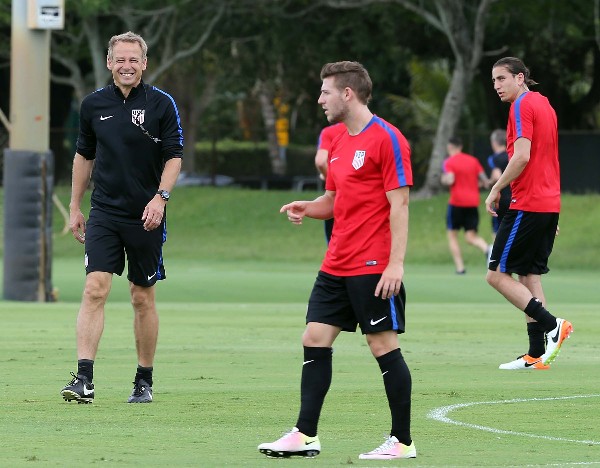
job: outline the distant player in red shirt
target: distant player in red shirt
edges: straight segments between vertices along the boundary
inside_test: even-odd
[[[560,179],[558,153],[558,138],[556,114],[546,97],[527,88],[538,83],[529,78],[529,70],[519,58],[505,57],[493,65],[492,76],[494,88],[503,102],[511,103],[507,128],[507,150],[509,162],[505,170],[493,187],[485,202],[488,212],[495,216],[502,189],[510,183],[512,191],[511,204],[499,227],[489,264],[487,281],[516,307],[525,312],[529,339],[529,353],[519,356],[516,360],[500,365],[500,369],[518,370],[547,369],[558,353],[565,338],[574,330],[570,322],[552,315],[545,308],[545,299],[540,276],[548,272],[547,262],[552,250],[557,231],[560,207]],[[513,278],[512,274],[518,275],[518,281]]]
[[[441,182],[449,187],[450,195],[446,219],[447,236],[457,275],[466,273],[458,239],[458,233],[462,228],[465,232],[465,240],[485,253],[487,258],[490,247],[484,239],[477,234],[479,219],[478,207],[480,200],[479,186],[487,187],[488,181],[483,168],[477,158],[462,151],[462,141],[457,137],[451,137],[447,145],[447,150],[449,157],[444,161]]]
[[[346,126],[342,123],[337,123],[323,128],[319,136],[316,155],[315,156],[315,164],[320,176],[324,180],[326,180],[328,165],[329,152],[334,141],[337,137],[346,131]],[[326,240],[328,244],[331,238],[334,222],[334,218],[324,220],[324,225]]]
[[[392,420],[390,435],[380,447],[359,455],[360,459],[396,459],[416,457],[416,450],[410,434],[411,375],[398,345],[398,336],[405,328],[404,258],[407,246],[409,190],[413,183],[409,143],[397,128],[371,113],[368,107],[372,86],[368,72],[357,62],[326,63],[321,72],[322,84],[319,101],[330,123],[343,122],[348,130],[335,139],[329,154],[328,169],[325,194],[312,201],[297,201],[284,205],[281,209],[293,224],[302,224],[304,217],[320,219],[335,218],[333,234],[309,300],[306,319],[307,325],[303,335],[304,357],[301,381],[301,406],[296,426],[279,440],[259,445],[258,450],[271,457],[316,456],[321,450],[317,429],[322,407],[332,379],[332,346],[341,331],[354,332],[359,326],[381,371]]]

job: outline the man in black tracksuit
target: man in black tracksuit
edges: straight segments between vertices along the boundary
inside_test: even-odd
[[[113,76],[113,83],[92,93],[82,101],[80,116],[80,131],[73,166],[72,192],[70,206],[70,227],[75,238],[85,245],[86,280],[77,322],[78,370],[69,384],[61,390],[64,400],[90,404],[94,400],[93,366],[104,325],[104,306],[110,290],[113,273],[121,275],[127,258],[131,297],[134,313],[134,329],[138,362],[130,403],[147,403],[152,401],[152,371],[158,333],[158,316],[155,303],[155,282],[166,278],[161,248],[166,239],[166,206],[180,170],[183,147],[183,137],[177,107],[172,97],[158,88],[146,85],[142,80],[142,73],[146,68],[147,45],[141,36],[128,32],[111,38],[108,48],[107,65]],[[91,178],[94,183],[89,217],[87,224],[80,208],[81,201]]]

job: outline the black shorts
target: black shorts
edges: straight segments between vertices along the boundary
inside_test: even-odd
[[[398,333],[405,333],[405,305],[406,297],[404,283],[401,287],[400,294],[390,299],[383,299],[374,296],[376,286],[382,274],[374,274],[344,277],[334,276],[319,270],[309,301],[306,318],[306,323],[317,322],[339,327],[344,331],[355,332],[358,324],[363,334],[375,333],[394,329]]]
[[[106,272],[120,275],[124,272],[125,256],[127,257],[128,269],[127,277],[133,284],[144,287],[150,287],[158,281],[166,278],[162,254],[162,247],[166,239],[166,216],[163,220],[162,225],[151,231],[144,230],[142,221],[124,219],[120,220],[108,216],[98,210],[92,209],[86,225],[85,246],[85,262],[86,274],[96,271]]]
[[[464,229],[465,231],[472,230],[477,231],[479,220],[478,207],[459,207],[451,205],[448,205],[446,220],[446,226],[448,230],[457,230]]]
[[[499,265],[499,271],[510,274],[515,273],[522,276],[533,274],[539,275],[547,273],[549,270],[547,266],[548,260],[553,248],[559,217],[559,213],[543,213],[520,211],[511,209],[505,214],[495,239],[489,265],[489,270],[496,271]]]

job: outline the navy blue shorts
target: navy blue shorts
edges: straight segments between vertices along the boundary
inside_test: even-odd
[[[403,283],[399,295],[389,299],[383,299],[374,296],[375,288],[382,274],[374,274],[343,277],[331,275],[319,270],[309,301],[306,319],[306,323],[313,322],[322,323],[338,327],[347,332],[355,332],[358,324],[363,334],[375,333],[394,329],[398,333],[405,333],[405,307],[406,295]]]
[[[141,220],[118,219],[106,215],[98,210],[92,209],[86,225],[85,246],[85,262],[86,274],[96,271],[106,272],[120,275],[124,272],[125,258],[127,258],[128,270],[127,277],[133,284],[144,287],[151,287],[158,281],[166,278],[162,254],[162,247],[166,239],[166,216],[163,220],[162,225],[151,231],[144,230]]]
[[[459,207],[451,205],[448,205],[446,220],[446,226],[448,230],[458,230],[463,229],[466,231],[472,230],[477,232],[479,221],[478,207]]]
[[[489,265],[490,270],[495,271],[499,268],[500,272],[525,276],[532,274],[540,275],[548,272],[548,260],[553,248],[559,217],[559,213],[545,213],[529,212],[509,209],[503,218],[495,239]]]

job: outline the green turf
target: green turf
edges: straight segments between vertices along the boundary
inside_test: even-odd
[[[297,414],[302,331],[306,300],[319,262],[290,264],[256,262],[200,262],[175,259],[167,264],[168,280],[158,286],[161,329],[156,362],[155,401],[150,405],[126,405],[136,362],[126,281],[117,277],[107,309],[106,326],[96,364],[96,400],[92,406],[62,402],[59,393],[75,366],[74,325],[82,281],[79,259],[56,260],[53,275],[62,299],[56,304],[0,303],[0,466],[62,466],[76,464],[112,466],[266,466],[395,466],[399,463],[359,461],[357,455],[378,445],[384,432],[389,429],[389,416],[378,369],[361,335],[342,334],[335,346],[333,383],[324,408],[320,429],[323,451],[316,460],[270,461],[256,451],[258,443],[275,439],[295,422]],[[600,372],[598,366],[600,323],[597,319],[599,296],[596,273],[583,271],[552,272],[546,279],[548,301],[553,312],[571,319],[576,330],[549,372],[502,372],[496,366],[524,351],[526,338],[522,317],[484,283],[482,270],[462,277],[453,275],[446,267],[414,266],[407,268],[408,328],[400,343],[413,375],[413,433],[419,458],[399,464],[415,466],[499,466],[600,464]],[[447,416],[464,423],[536,435],[541,438],[489,432],[440,422],[427,417],[431,409],[472,402],[497,402],[457,409]],[[585,398],[500,403],[505,400],[586,396]]]
[[[167,259],[193,257],[198,260],[243,260],[293,263],[319,261],[325,252],[322,222],[308,219],[302,226],[292,226],[283,215],[279,214],[279,209],[284,203],[297,199],[311,199],[320,194],[312,192],[267,191],[197,187],[181,187],[174,190],[168,213],[169,238],[166,245]],[[596,269],[600,245],[600,236],[595,235],[600,217],[600,194],[584,195],[564,195],[560,224],[561,229],[550,264],[550,268]],[[431,199],[411,201],[408,251],[406,260],[408,265],[431,264],[452,266],[452,261],[446,241],[445,218],[448,195],[442,194]],[[74,242],[71,235],[60,236],[64,221],[56,209],[54,215],[55,230],[54,245],[54,258],[83,256],[82,247]],[[461,234],[460,240],[467,269],[476,268],[481,264],[482,252],[466,244]],[[480,208],[480,234],[491,243],[490,217]],[[56,193],[67,207],[70,193],[68,187],[57,187]]]
[[[231,189],[177,188],[169,207],[169,239],[165,247],[167,278],[157,290],[161,327],[156,363],[155,401],[150,405],[125,405],[136,363],[127,281],[116,276],[107,307],[106,326],[96,364],[97,398],[93,406],[62,402],[59,392],[75,368],[75,320],[84,279],[82,249],[69,234],[61,236],[62,220],[55,211],[53,282],[61,301],[49,305],[0,301],[0,466],[133,465],[164,466],[341,466],[565,466],[600,465],[600,370],[598,366],[600,323],[597,318],[600,295],[597,268],[600,237],[595,235],[600,217],[600,195],[564,196],[561,230],[544,284],[550,311],[573,321],[575,332],[549,372],[501,372],[496,366],[525,352],[527,339],[522,316],[485,283],[482,253],[464,246],[468,275],[454,276],[443,224],[447,195],[412,202],[405,282],[408,290],[408,331],[400,343],[413,374],[413,434],[420,458],[400,463],[359,461],[356,454],[376,447],[390,422],[378,368],[361,336],[343,334],[336,343],[333,384],[324,408],[320,431],[324,452],[315,460],[269,461],[256,451],[258,443],[273,440],[294,424],[297,415],[302,333],[306,301],[324,251],[322,223],[310,219],[302,227],[290,226],[277,209],[291,199],[315,197],[316,193],[267,192]],[[427,416],[435,408],[476,403],[453,410],[446,416],[471,427],[443,423]],[[489,221],[482,213],[481,234],[489,239]],[[70,192],[64,187],[57,187],[58,196],[66,203]],[[481,426],[492,427],[496,432],[484,432]]]

